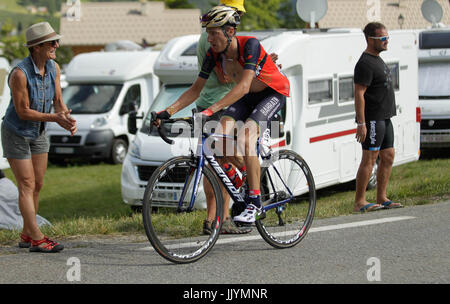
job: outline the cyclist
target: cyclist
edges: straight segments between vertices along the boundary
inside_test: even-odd
[[[158,119],[165,119],[192,103],[199,95],[214,67],[227,76],[236,84],[225,96],[201,112],[206,116],[210,116],[222,109],[227,107],[220,121],[221,131],[225,134],[233,134],[236,121],[245,121],[244,126],[238,131],[237,142],[238,151],[244,162],[248,173],[249,192],[247,198],[247,208],[239,215],[233,218],[236,222],[253,223],[261,212],[260,181],[260,165],[255,149],[257,140],[262,128],[266,128],[274,116],[284,105],[290,90],[290,85],[288,80],[281,72],[256,38],[247,36],[236,36],[236,29],[240,22],[240,16],[234,9],[224,6],[216,6],[203,16],[201,21],[208,34],[208,41],[211,46],[207,53],[200,72],[195,82],[177,101],[163,111],[158,113]],[[155,124],[159,127],[159,120]]]
[[[230,81],[228,77],[222,73],[215,67],[208,79],[198,98],[195,101],[197,110],[201,112],[222,98],[234,87],[235,83]],[[229,215],[229,203],[230,199],[226,190],[221,186],[224,203],[224,212],[223,216],[224,220],[222,225],[221,234],[239,234],[251,232],[251,228],[243,227],[237,227]],[[213,222],[214,216],[216,211],[215,206],[215,198],[212,187],[204,180],[203,184],[207,203],[207,218],[203,224],[203,234],[210,234],[212,230],[211,226]],[[207,34],[205,30],[201,35],[197,47],[198,69],[201,70],[204,59],[210,46],[207,40]],[[244,0],[220,0],[220,4],[234,8],[241,17],[245,13]],[[224,110],[220,110],[213,115],[210,119],[218,122]],[[242,172],[245,168],[239,167]]]

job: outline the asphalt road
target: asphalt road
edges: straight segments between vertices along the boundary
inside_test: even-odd
[[[29,253],[27,249],[20,249],[16,247],[0,247],[0,283],[66,283],[70,284],[97,283],[160,283],[197,284],[220,283],[230,284],[253,283],[275,284],[322,283],[450,283],[450,202],[373,212],[320,220],[316,220],[306,238],[294,248],[282,250],[273,249],[260,238],[255,230],[253,238],[231,240],[227,237],[222,237],[210,253],[198,262],[184,265],[174,265],[165,260],[152,250],[144,235],[130,240],[122,237],[95,239],[64,240],[65,250],[56,254]]]

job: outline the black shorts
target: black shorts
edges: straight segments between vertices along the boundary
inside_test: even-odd
[[[246,121],[247,119],[251,119],[257,123],[260,127],[265,126],[263,131],[268,127],[270,122],[277,113],[282,109],[286,102],[286,97],[283,95],[270,88],[267,88],[262,91],[255,93],[249,93],[233,104],[223,113],[223,116],[227,116],[232,118],[236,121]]]
[[[362,144],[362,147],[364,150],[377,151],[389,148],[393,148],[394,140],[394,133],[392,123],[390,119],[385,120],[377,121],[370,121],[366,122],[367,133],[365,140]]]

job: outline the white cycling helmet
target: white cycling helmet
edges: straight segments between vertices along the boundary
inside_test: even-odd
[[[237,27],[240,23],[240,17],[237,11],[233,8],[226,6],[215,6],[209,11],[201,17],[201,21],[202,27],[210,28],[217,27],[222,27],[226,25],[231,25],[229,26]]]

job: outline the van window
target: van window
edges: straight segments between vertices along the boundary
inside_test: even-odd
[[[126,94],[122,105],[119,114],[122,115],[126,113],[129,113],[130,111],[139,109],[141,104],[141,88],[139,84],[135,84],[129,88]]]
[[[419,34],[419,48],[422,49],[427,49],[446,48],[450,48],[450,31],[424,31]]]
[[[419,66],[419,98],[450,98],[450,62],[428,62],[424,63],[420,63]]]
[[[72,114],[94,114],[105,113],[111,110],[114,105],[123,85],[101,84],[82,84],[76,85],[70,84],[63,90],[63,99],[69,109],[72,109]]]
[[[151,117],[151,112],[157,112],[161,111],[165,109],[178,99],[190,86],[189,83],[185,85],[166,85],[162,87],[152,104],[143,122],[142,127],[140,131],[144,133],[148,133],[150,125]],[[172,116],[172,118],[183,117],[187,117],[192,115],[192,110],[195,106],[195,102],[178,112]],[[177,136],[178,134],[173,133],[173,130],[171,130],[171,124],[165,124],[166,131],[168,136]],[[157,128],[153,128],[153,135],[157,136],[156,129]]]
[[[196,42],[193,44],[184,51],[181,55],[182,56],[197,56],[196,50],[197,52],[197,46],[198,42]]]
[[[349,76],[345,77],[340,77],[339,80],[339,103],[350,101],[354,101],[354,83],[353,76]]]
[[[389,68],[391,73],[392,81],[393,86],[395,91],[398,91],[399,89],[399,64],[398,62],[396,63],[387,63],[387,65]]]
[[[316,80],[312,80],[308,82],[308,102],[310,105],[315,104],[323,103],[325,102],[332,101],[333,96],[332,87],[332,79],[330,78],[331,79]]]

